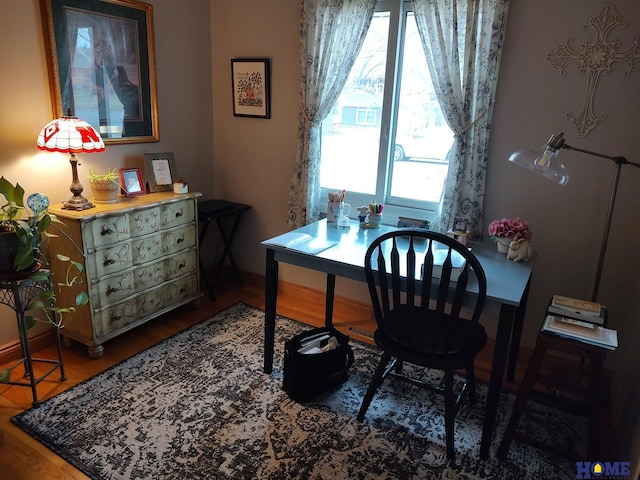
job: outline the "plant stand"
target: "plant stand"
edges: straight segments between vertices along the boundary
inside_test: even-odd
[[[61,342],[59,328],[55,328],[58,358],[57,360],[34,358],[31,354],[25,316],[25,312],[33,299],[42,291],[51,290],[51,277],[47,270],[47,280],[35,280],[29,277],[32,272],[7,275],[0,277],[0,302],[12,308],[16,313],[18,329],[22,351],[22,358],[9,369],[11,372],[20,365],[24,366],[24,380],[16,381],[9,380],[6,384],[31,387],[34,407],[40,403],[37,396],[36,386],[57,369],[60,368],[60,381],[66,380],[63,363]],[[34,363],[50,364],[50,368],[36,378],[34,372]]]

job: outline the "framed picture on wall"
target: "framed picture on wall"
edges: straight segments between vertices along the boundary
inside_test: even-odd
[[[139,168],[121,168],[119,171],[121,182],[121,187],[127,197],[146,194],[145,184]]]
[[[145,160],[145,176],[148,183],[150,192],[171,191],[173,188],[173,182],[177,177],[177,173],[174,154],[170,152],[168,153],[150,153],[144,154]]]
[[[270,119],[271,114],[270,87],[270,60],[267,58],[258,58],[254,59],[231,59],[233,111],[234,116]]]
[[[158,129],[158,117],[152,5],[135,0],[106,0],[98,1],[76,0],[42,0],[43,16],[45,20],[45,37],[53,105],[56,118],[71,114],[91,124],[100,134],[106,144],[154,142],[159,140]]]

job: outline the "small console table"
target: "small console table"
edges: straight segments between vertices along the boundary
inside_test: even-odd
[[[31,301],[43,291],[50,290],[52,284],[50,274],[46,270],[46,279],[35,280],[29,276],[32,272],[24,274],[6,275],[0,277],[0,303],[7,305],[16,312],[17,323],[22,352],[22,358],[10,368],[10,372],[20,365],[24,365],[24,376],[26,380],[8,380],[6,384],[30,387],[32,392],[33,406],[39,405],[36,387],[39,383],[59,368],[61,381],[66,380],[63,363],[60,333],[59,328],[55,328],[58,358],[53,360],[33,357],[30,348],[25,315]],[[34,371],[34,363],[42,363],[50,365],[49,369],[36,378]]]
[[[211,300],[215,300],[214,285],[215,281],[219,278],[224,262],[228,258],[235,279],[242,283],[241,277],[231,249],[232,243],[241,219],[245,212],[249,210],[251,206],[219,199],[212,199],[198,203],[198,219],[202,227],[199,237],[200,251],[200,269],[202,273],[203,279],[209,293]],[[215,270],[211,279],[207,274],[202,261],[202,252],[207,250],[202,247],[211,223],[216,224],[222,243],[223,251],[220,257],[216,262]],[[230,219],[231,223],[229,229],[225,228],[225,220]]]

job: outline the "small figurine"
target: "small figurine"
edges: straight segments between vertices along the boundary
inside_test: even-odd
[[[366,223],[367,216],[369,212],[369,207],[367,206],[362,206],[355,209],[358,210],[358,218],[360,223]]]
[[[517,262],[522,261],[528,261],[532,254],[532,249],[531,245],[528,240],[522,239],[513,240],[509,245],[507,256],[508,258]]]

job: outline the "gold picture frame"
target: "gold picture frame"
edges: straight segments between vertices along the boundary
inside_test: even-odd
[[[117,144],[155,142],[159,140],[153,17],[152,5],[135,0],[107,0],[88,2],[84,0],[42,0],[43,16],[45,23],[45,36],[54,116],[58,118],[69,113],[91,124],[100,134],[106,144]]]

